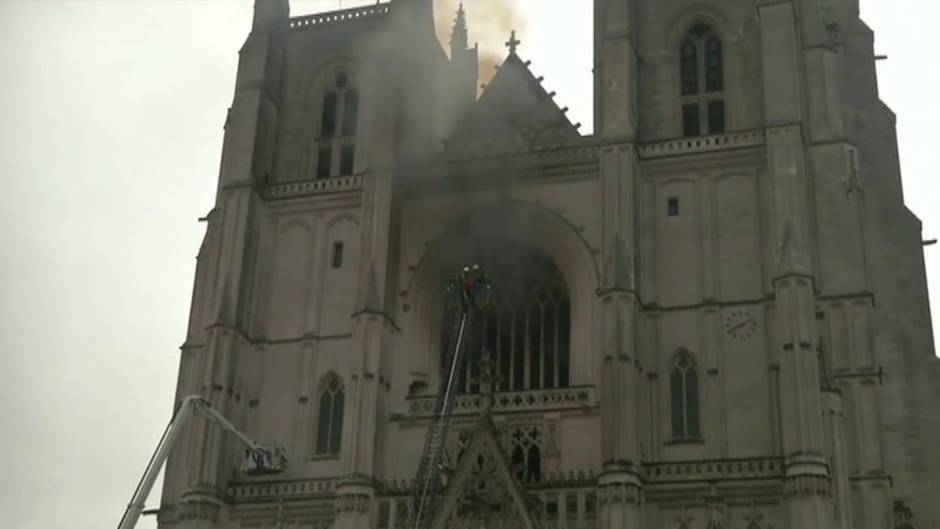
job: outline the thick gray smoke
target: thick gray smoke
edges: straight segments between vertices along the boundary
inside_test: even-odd
[[[491,80],[495,72],[495,66],[501,64],[508,52],[504,43],[508,40],[512,30],[516,31],[517,35],[525,36],[526,20],[517,0],[436,0],[435,4],[436,32],[445,49],[449,51],[450,36],[458,6],[462,3],[467,14],[470,43],[479,43],[480,53],[480,82],[485,84]]]

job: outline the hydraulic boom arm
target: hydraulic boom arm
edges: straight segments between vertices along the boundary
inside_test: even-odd
[[[176,413],[168,425],[129,503],[119,524],[118,529],[133,529],[143,511],[146,500],[163,465],[166,461],[174,444],[183,428],[197,412],[234,436],[247,447],[247,456],[242,468],[243,472],[255,474],[263,474],[281,472],[286,468],[286,457],[284,449],[278,446],[263,446],[250,439],[236,428],[201,396],[195,395],[184,399]]]

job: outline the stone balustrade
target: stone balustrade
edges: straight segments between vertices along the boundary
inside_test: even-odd
[[[668,157],[689,154],[695,154],[765,145],[765,134],[763,130],[753,130],[705,136],[646,143],[639,145],[638,153],[641,158],[648,159]]]
[[[302,196],[331,193],[351,191],[357,191],[362,189],[362,176],[348,176],[346,177],[337,177],[279,184],[268,186],[265,192],[267,198],[272,199],[290,198]]]
[[[510,392],[501,392],[494,395],[493,411],[499,413],[579,409],[594,406],[593,387],[585,387],[564,388]],[[431,417],[435,410],[436,396],[408,398],[408,418],[420,418]],[[458,395],[455,399],[453,415],[457,416],[478,414],[480,409],[480,397],[476,393],[467,395]]]

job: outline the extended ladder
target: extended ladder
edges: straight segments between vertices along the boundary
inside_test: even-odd
[[[417,472],[410,513],[412,529],[429,529],[436,511],[436,504],[441,492],[442,485],[440,476],[445,452],[445,445],[450,425],[457,387],[457,374],[469,334],[474,312],[485,308],[489,301],[490,285],[486,276],[478,266],[465,269],[448,287],[449,308],[457,311],[457,317],[451,333],[447,357],[431,423],[429,429],[423,454]]]

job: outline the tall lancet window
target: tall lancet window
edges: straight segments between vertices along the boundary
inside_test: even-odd
[[[346,74],[341,73],[336,76],[323,97],[321,110],[319,134],[316,151],[316,178],[351,175],[354,170],[356,138],[359,114],[359,92],[351,84]]]
[[[493,286],[490,309],[476,315],[471,324],[467,347],[457,372],[458,392],[476,394],[479,390],[479,370],[484,354],[488,355],[495,369],[495,390],[504,392],[569,387],[570,304],[568,289],[562,274],[549,256],[525,246],[498,241],[486,241],[486,250],[478,262],[488,274]],[[455,321],[453,311],[445,311],[441,345],[442,364],[448,356],[447,349]]]
[[[344,391],[338,378],[331,374],[323,386],[319,401],[319,415],[317,427],[317,434],[316,453],[320,455],[339,454],[343,425]]]
[[[672,437],[679,439],[695,439],[701,437],[698,391],[698,379],[695,359],[691,354],[685,351],[680,351],[673,360],[670,382],[671,392]]]
[[[722,41],[706,26],[701,24],[694,27],[688,34],[680,47],[680,98],[683,133],[685,137],[723,133],[726,127],[725,110],[725,94],[723,50]]]

